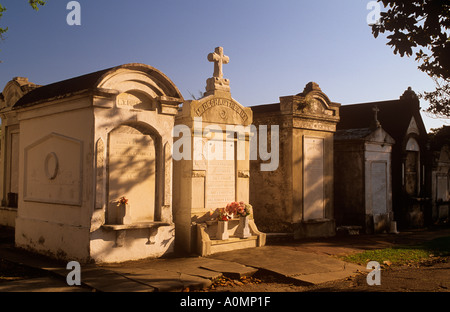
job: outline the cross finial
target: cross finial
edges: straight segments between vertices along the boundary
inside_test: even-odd
[[[374,113],[374,124],[376,128],[377,126],[377,128],[381,126],[381,125],[378,119],[378,113],[380,110],[377,105],[374,105],[372,109]]]
[[[208,59],[210,62],[214,62],[214,72],[213,77],[218,78],[223,78],[223,72],[222,70],[223,64],[228,64],[229,60],[228,56],[224,55],[223,51],[223,47],[215,47],[215,52],[208,54]]]

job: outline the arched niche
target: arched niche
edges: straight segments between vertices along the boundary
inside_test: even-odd
[[[136,63],[130,63],[113,68],[104,73],[99,79],[96,84],[96,88],[100,90],[113,90],[118,94],[116,102],[116,107],[149,110],[156,110],[160,113],[173,115],[177,113],[178,105],[184,101],[180,92],[173,82],[164,74],[155,68],[148,65]]]
[[[117,202],[122,196],[128,199],[128,222],[134,224],[145,222],[159,221],[160,215],[161,193],[161,160],[162,154],[161,138],[157,132],[153,128],[146,124],[140,123],[130,123],[128,124],[122,124],[114,129],[108,134],[107,161],[107,190],[108,197],[107,224],[123,224],[123,212],[119,211],[124,207],[119,207]]]
[[[406,193],[412,196],[417,196],[420,190],[419,184],[420,178],[420,149],[419,144],[414,137],[409,137],[406,143],[405,149],[404,172],[404,185]]]

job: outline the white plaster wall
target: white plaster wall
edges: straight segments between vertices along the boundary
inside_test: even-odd
[[[90,252],[91,259],[98,263],[109,263],[143,259],[146,258],[157,258],[174,251],[175,229],[174,225],[160,227],[156,235],[154,244],[149,243],[149,230],[145,229],[127,230],[125,236],[123,247],[116,246],[116,231],[108,231],[104,230],[91,233]]]
[[[89,258],[89,230],[90,224],[89,207],[93,205],[92,182],[91,178],[93,174],[92,167],[87,164],[92,163],[93,151],[93,116],[88,97],[53,102],[51,105],[36,106],[18,113],[21,124],[20,138],[19,201],[18,215],[16,221],[16,245],[28,249],[34,250],[60,258],[85,261]],[[52,133],[81,141],[81,158],[82,168],[71,168],[75,170],[81,169],[81,200],[79,205],[29,201],[24,200],[25,173],[24,166],[24,149]],[[59,159],[66,167],[72,159]],[[37,164],[37,168],[44,167],[44,164]]]
[[[98,187],[103,188],[103,209],[95,209],[93,204],[91,208],[92,221],[90,232],[90,257],[96,262],[118,262],[148,258],[156,258],[174,251],[175,228],[172,218],[172,173],[169,182],[165,181],[166,176],[157,175],[155,183],[160,183],[157,189],[159,198],[155,204],[155,221],[161,221],[170,225],[160,227],[154,238],[154,244],[149,244],[149,229],[125,229],[125,238],[122,247],[116,247],[116,238],[117,232],[103,227],[107,219],[108,200],[109,202],[107,184],[108,174],[104,171],[104,184]],[[161,145],[155,144],[157,158],[162,156],[165,144],[173,145],[172,130],[175,116],[162,114],[155,110],[130,109],[117,107],[115,100],[94,99],[94,105],[98,104],[94,111],[95,125],[94,142],[102,139],[105,145],[105,169],[108,165],[106,154],[108,147],[108,136],[110,132],[121,125],[128,125],[154,129],[154,133],[161,137]],[[169,167],[156,172],[162,173],[166,170],[172,171],[172,162]],[[156,166],[165,166],[164,161],[160,161]],[[125,91],[122,86],[116,86],[120,91]],[[99,108],[100,104],[109,108]],[[169,195],[165,196],[167,191]],[[168,209],[161,206],[169,207]]]

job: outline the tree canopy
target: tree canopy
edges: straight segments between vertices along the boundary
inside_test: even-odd
[[[387,45],[392,46],[394,54],[412,56],[415,52],[415,59],[419,64],[418,68],[430,76],[436,84],[436,91],[426,92],[420,96],[430,103],[430,107],[426,111],[440,117],[450,117],[450,41],[449,37],[450,15],[450,2],[446,0],[378,0],[387,10],[381,13],[379,22],[371,25],[373,34],[376,39],[380,33],[389,33]]]

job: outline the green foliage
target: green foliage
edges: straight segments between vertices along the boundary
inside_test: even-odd
[[[9,28],[4,28],[0,27],[0,39],[4,38],[2,36],[8,29]],[[4,13],[6,10],[7,9],[0,4],[0,19],[3,15],[3,11]]]
[[[41,6],[45,5],[47,0],[28,0],[29,4],[33,9],[37,11],[39,10],[39,6]],[[6,27],[7,28],[0,27],[0,39],[3,39],[3,34],[7,32],[8,28]],[[7,11],[5,10],[7,9],[0,4],[0,19],[3,15],[3,12]]]
[[[46,1],[47,0],[29,0],[29,3],[32,8],[37,11],[39,10],[39,5],[41,6],[45,5]]]
[[[347,256],[344,259],[345,261],[352,262],[362,265],[366,264],[370,261],[376,261],[383,265],[383,262],[388,261],[393,264],[400,265],[408,263],[412,261],[416,262],[424,260],[430,258],[430,253],[425,250],[421,250],[405,248],[387,248],[385,249],[369,250],[364,252]]]
[[[381,17],[379,23],[371,25],[374,37],[377,38],[380,33],[391,33],[387,36],[388,42],[386,43],[394,49],[393,53],[402,56],[412,56],[415,51],[415,59],[419,64],[418,68],[432,77],[436,84],[436,90],[432,92],[426,92],[420,96],[430,102],[430,107],[427,111],[433,114],[450,117],[450,85],[450,41],[449,37],[450,19],[450,2],[442,0],[413,0],[409,1],[395,0],[377,0],[382,3],[387,10],[386,12],[381,12]]]
[[[371,261],[376,261],[382,264],[386,261],[396,265],[401,265],[421,262],[437,256],[450,256],[450,237],[441,237],[416,246],[410,246],[387,248],[383,249],[369,250],[359,253],[353,254],[343,257],[344,261],[352,262],[364,265]]]

